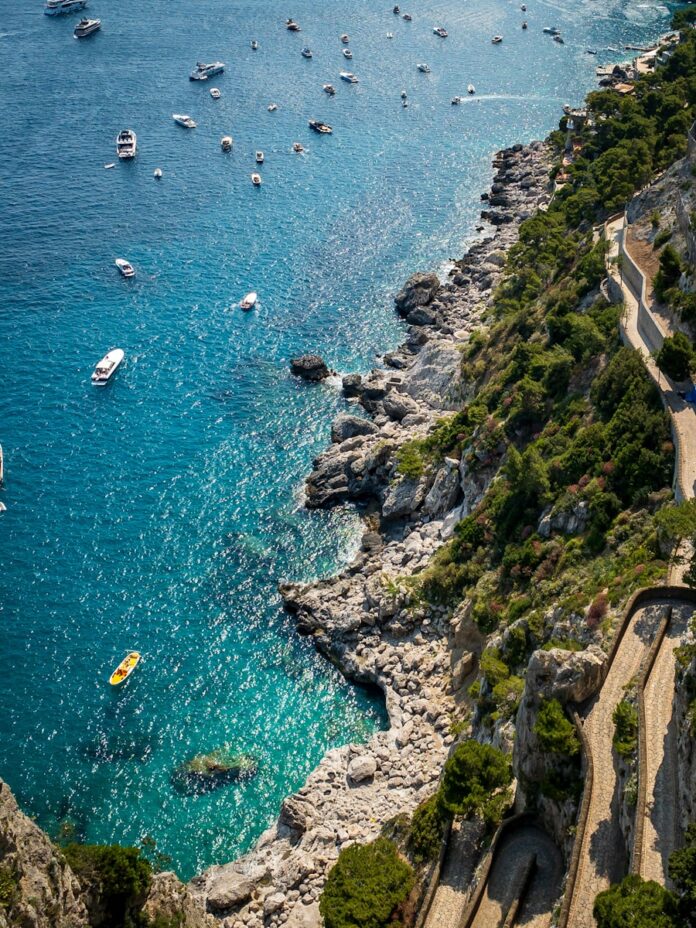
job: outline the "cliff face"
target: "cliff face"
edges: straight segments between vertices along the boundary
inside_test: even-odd
[[[36,824],[21,812],[8,786],[0,780],[0,928],[12,928],[17,925],[27,928],[88,928],[87,911],[81,896],[79,883],[60,853]]]
[[[689,632],[683,651],[686,660],[683,666],[678,667],[674,699],[674,714],[677,730],[677,777],[678,805],[681,815],[680,825],[683,830],[696,819],[696,721],[694,717],[696,690],[696,656],[690,656],[696,644],[693,632]]]

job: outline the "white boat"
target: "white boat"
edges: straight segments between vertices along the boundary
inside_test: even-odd
[[[228,152],[232,150],[233,144],[233,138],[230,136],[224,136],[221,140],[221,147],[224,152]]]
[[[475,94],[475,87],[473,84],[469,84],[467,88],[467,93],[471,95]]]
[[[332,134],[333,130],[331,126],[318,120],[311,120],[307,123],[311,129],[319,134]]]
[[[341,42],[345,44],[349,43],[350,39],[348,34],[342,34],[340,37]]]
[[[454,96],[451,100],[451,105],[460,105],[462,102],[462,97],[460,96]]]
[[[298,23],[292,19],[287,19],[285,23],[286,29],[290,31],[297,32],[302,31]]]
[[[106,163],[108,164],[104,164],[104,169],[112,169],[116,167],[115,163]]]
[[[92,34],[101,28],[101,21],[98,19],[92,19],[82,18],[75,28],[74,33],[75,38],[84,38]]]
[[[407,97],[407,92],[404,90],[402,90],[400,94],[402,100],[406,99]]]
[[[96,386],[103,386],[107,384],[117,369],[124,359],[124,352],[120,349],[112,349],[97,364],[91,377],[92,384]]]
[[[417,65],[417,68],[420,72],[425,73],[431,73],[431,70],[429,66],[425,63],[421,63]]]
[[[208,79],[211,77],[224,72],[225,68],[225,64],[218,61],[209,64],[198,62],[195,69],[189,74],[189,79],[193,81],[203,81]]]
[[[394,36],[393,33],[389,32],[387,33],[386,34],[386,38],[389,39],[393,39]]]
[[[264,152],[260,150],[255,152],[255,160],[257,164],[263,164],[265,159]]]
[[[262,183],[261,175],[255,172],[251,174],[251,179],[253,186],[260,187]]]
[[[392,10],[393,14],[398,15],[400,12],[400,7],[397,5],[395,5]]]
[[[125,160],[134,158],[137,151],[137,138],[135,132],[129,129],[124,129],[118,135],[116,141],[117,152],[119,159]]]
[[[442,38],[447,38],[448,34],[447,30],[441,26],[435,26],[433,29],[433,33],[438,36]]]
[[[274,112],[278,110],[278,105],[274,103],[270,103],[267,108],[269,112]]]
[[[301,143],[297,142],[294,142],[292,148],[293,152],[296,153],[304,153],[305,150]]]
[[[404,13],[402,16],[403,20],[410,22],[412,21],[412,15],[408,13]]]
[[[348,48],[344,48],[342,51],[343,56],[347,59],[352,59],[353,57],[352,51]]]
[[[309,47],[303,47],[301,50],[301,54],[304,58],[309,59],[313,58],[313,53]]]
[[[7,509],[6,505],[2,502],[0,502],[0,512],[4,512],[8,510]]]
[[[219,89],[217,88],[211,88],[210,91],[210,95],[212,98],[217,100],[221,97],[221,93]]]
[[[154,170],[153,175],[155,179],[161,179],[163,175],[162,169],[158,167]]]
[[[172,114],[172,117],[176,124],[188,129],[196,128],[197,126],[196,122],[187,114]]]
[[[135,271],[132,265],[126,260],[121,258],[117,258],[114,262],[123,277],[128,278],[133,278],[135,275]]]
[[[324,84],[323,87],[323,91],[329,95],[331,95],[329,96],[335,95],[336,91],[333,85],[329,84]]]
[[[239,308],[245,311],[248,311],[254,308],[257,302],[258,297],[256,292],[250,292],[239,302]]]
[[[498,44],[502,43],[503,39],[504,38],[500,35],[495,35],[491,40],[492,44]]]
[[[259,44],[257,40],[252,40],[250,44],[253,51],[254,50],[258,50],[259,46]]]
[[[349,83],[353,84],[359,82],[357,76],[350,72],[342,71],[341,70],[340,75],[341,79]]]
[[[84,9],[87,5],[87,0],[47,0],[43,11],[47,15],[61,15],[76,12]]]
[[[0,486],[4,484],[4,459],[2,445],[0,445]]]
[[[559,44],[564,44],[564,40],[560,34],[556,34],[554,35],[553,36],[553,40]]]

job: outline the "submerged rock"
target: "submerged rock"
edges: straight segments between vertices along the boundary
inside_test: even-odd
[[[312,382],[318,382],[327,378],[333,373],[328,367],[321,357],[317,355],[304,355],[290,360],[291,372],[295,375]]]
[[[232,781],[253,776],[257,772],[258,762],[253,756],[243,753],[235,753],[226,746],[206,754],[197,755],[177,767],[172,776],[173,784],[185,792],[198,793],[207,792]]]

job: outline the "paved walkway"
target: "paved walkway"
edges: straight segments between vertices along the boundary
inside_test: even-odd
[[[425,924],[425,928],[456,928],[462,918],[468,898],[468,890],[474,876],[473,865],[477,858],[476,847],[476,840],[480,833],[478,829],[472,828],[470,823],[454,821],[439,884]]]
[[[596,928],[592,910],[596,895],[624,876],[628,866],[626,847],[619,825],[619,782],[612,743],[614,728],[612,716],[617,703],[623,698],[625,688],[637,674],[658,628],[665,609],[665,605],[650,605],[636,611],[629,623],[602,688],[591,704],[584,721],[584,728],[590,744],[594,765],[594,776],[588,817],[583,839],[573,897],[569,911],[568,928]]]

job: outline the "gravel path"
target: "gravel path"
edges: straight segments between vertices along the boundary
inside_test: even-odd
[[[619,824],[619,808],[618,781],[612,746],[614,727],[612,716],[615,707],[622,697],[626,686],[637,673],[654,637],[664,610],[664,605],[651,605],[637,611],[626,630],[607,677],[597,697],[593,700],[584,722],[594,761],[594,778],[587,824],[583,838],[578,871],[568,922],[572,928],[595,928],[592,909],[596,895],[624,876],[627,869],[627,855]]]
[[[674,652],[685,632],[693,609],[685,605],[673,609],[672,619],[645,688],[647,776],[646,780],[647,816],[645,821],[640,875],[645,879],[651,879],[665,885],[667,881],[667,867],[669,855],[676,846],[679,833],[679,820],[677,780],[677,734],[671,695],[674,691],[675,663]]]
[[[469,823],[454,821],[439,885],[425,924],[425,928],[456,928],[462,917],[468,897],[468,890],[474,875],[474,865],[477,858],[477,839],[481,833]]]

